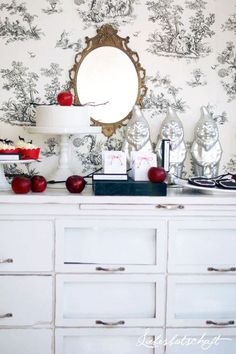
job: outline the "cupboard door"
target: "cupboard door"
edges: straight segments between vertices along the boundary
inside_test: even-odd
[[[36,325],[41,325],[50,324],[52,320],[52,276],[4,276],[3,274],[0,278],[0,326],[13,326]]]
[[[221,326],[226,327],[235,326],[236,322],[236,277],[232,276],[194,276],[169,276],[168,285],[167,314],[167,326],[191,326],[208,327]]]
[[[166,266],[167,240],[166,231],[167,227],[165,221],[154,221],[150,219],[144,219],[131,218],[127,219],[113,218],[101,218],[97,219],[90,219],[77,221],[67,220],[58,220],[56,223],[56,271],[71,272],[71,271],[82,272],[105,273],[123,273],[136,272],[140,273],[149,272],[165,272]]]
[[[127,275],[92,275],[88,276],[84,275],[57,275],[56,282],[57,301],[56,304],[56,324],[59,326],[94,326],[98,327],[117,326],[157,326],[162,325],[164,321],[165,300],[165,283],[164,276],[140,275],[131,276]]]
[[[151,345],[156,339],[160,340],[163,339],[163,333],[162,329],[140,329],[135,328],[131,329],[118,329],[111,328],[107,329],[56,329],[56,354],[97,354],[99,349],[99,354],[164,354],[162,343],[156,347]]]
[[[51,222],[42,220],[0,220],[0,272],[27,271],[51,271],[53,266],[53,225]]]
[[[204,220],[197,218],[189,219],[174,221],[170,221],[169,226],[169,248],[168,271],[172,273],[207,273],[211,274],[230,273],[236,273],[236,221],[231,219],[220,219]]]
[[[166,354],[199,354],[203,353],[216,354],[235,354],[236,344],[236,329],[225,329],[221,328],[215,329],[198,329],[192,328],[190,329],[167,329],[167,339]]]
[[[48,329],[0,329],[0,354],[53,354],[52,347],[52,331]]]

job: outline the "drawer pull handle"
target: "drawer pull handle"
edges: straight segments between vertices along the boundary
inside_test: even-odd
[[[8,258],[6,259],[0,259],[0,264],[7,263],[13,263],[13,259],[12,258]]]
[[[100,267],[96,267],[96,271],[112,272],[116,272],[125,271],[125,268],[124,267],[114,268],[108,268]]]
[[[7,313],[3,315],[0,315],[0,319],[13,317],[13,314],[11,313]]]
[[[210,325],[223,326],[234,325],[235,323],[235,321],[231,320],[227,322],[216,322],[209,320],[205,322],[207,323],[205,324]]]
[[[234,272],[236,271],[236,267],[226,268],[220,268],[208,267],[207,271],[208,269],[208,271],[221,272]]]
[[[96,320],[96,324],[99,324],[107,326],[113,326],[124,325],[125,323],[125,321],[121,320],[122,321],[112,322],[105,322],[100,320]]]
[[[177,204],[160,204],[156,205],[156,208],[161,209],[171,210],[184,209],[184,205],[180,204],[179,205]]]

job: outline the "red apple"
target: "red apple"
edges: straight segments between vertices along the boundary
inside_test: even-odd
[[[68,177],[66,181],[66,186],[67,190],[71,193],[78,193],[82,192],[86,184],[86,182],[84,178],[80,176],[76,175],[71,175],[73,176]]]
[[[148,171],[148,177],[151,182],[158,183],[164,182],[167,176],[165,169],[161,167],[151,167]]]
[[[46,187],[47,187],[47,183],[46,179],[42,176],[38,175],[36,175],[31,178],[31,188],[32,192],[37,192],[39,193],[45,191]]]
[[[71,92],[67,91],[64,91],[60,92],[57,96],[57,101],[59,105],[64,106],[71,106],[73,102],[73,96]]]
[[[31,182],[30,178],[29,178],[22,176],[17,176],[13,178],[11,185],[13,191],[17,194],[25,194],[29,192],[31,188]]]

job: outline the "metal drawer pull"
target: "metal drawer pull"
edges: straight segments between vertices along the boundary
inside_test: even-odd
[[[108,268],[100,267],[96,267],[96,270],[99,271],[110,272],[114,272],[125,271],[125,268],[124,267],[114,268]]]
[[[227,322],[216,322],[209,320],[205,322],[207,323],[205,324],[210,325],[223,326],[234,325],[235,323],[235,321],[231,320]]]
[[[0,259],[0,264],[5,263],[13,263],[13,259],[12,258],[8,258],[6,259]]]
[[[0,319],[13,317],[13,314],[11,313],[7,313],[3,315],[0,315]]]
[[[223,269],[225,268],[218,268],[208,267],[207,271],[208,269],[208,271],[221,272],[234,272],[236,271],[236,267],[227,268]]]
[[[126,322],[122,320],[117,322],[105,322],[100,320],[96,320],[96,324],[99,324],[107,326],[113,326],[124,325],[125,323]]]
[[[178,204],[180,205],[174,204],[159,204],[155,206],[157,207],[155,208],[170,210],[184,209],[184,205]]]

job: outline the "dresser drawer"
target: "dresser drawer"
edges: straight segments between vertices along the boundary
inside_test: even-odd
[[[153,348],[150,343],[163,338],[163,329],[149,329],[147,335],[145,335],[146,331],[145,329],[139,329],[135,328],[129,329],[120,329],[110,328],[108,329],[56,329],[56,354],[72,354],[76,353],[85,354],[109,354],[164,354],[163,346],[161,344]]]
[[[167,329],[167,345],[166,354],[199,354],[203,353],[214,354],[235,354],[236,348],[236,329],[225,329],[221,328],[217,329],[196,329],[192,328],[190,329]]]
[[[52,331],[48,329],[0,329],[0,354],[52,354]]]
[[[8,276],[2,275],[0,278],[0,326],[13,326],[36,325],[42,325],[51,323],[52,319],[52,276]]]
[[[77,272],[110,273],[119,272],[123,273],[136,272],[140,273],[149,272],[165,272],[166,267],[167,239],[166,232],[167,226],[165,221],[159,221],[144,218],[142,220],[135,218],[122,219],[118,218],[101,218],[97,219],[91,219],[77,221],[67,220],[58,220],[56,223],[56,270],[66,272]]]
[[[225,327],[236,326],[236,277],[231,275],[225,276],[192,276],[169,276],[168,285],[167,314],[167,326],[186,326],[213,327],[218,325]]]
[[[0,271],[40,271],[48,271],[52,270],[53,260],[53,225],[51,222],[42,220],[0,220]]]
[[[223,272],[228,273],[236,273],[236,221],[231,219],[221,219],[204,220],[196,218],[176,221],[170,221],[169,226],[169,251],[168,268],[169,272],[176,273],[182,272],[189,273],[201,273],[218,274]]]
[[[94,326],[98,327],[117,326],[123,327],[128,326],[160,326],[164,323],[165,293],[165,283],[164,276],[140,275],[115,275],[92,275],[88,276],[84,275],[57,275],[56,284],[57,297],[56,308],[56,326]]]

